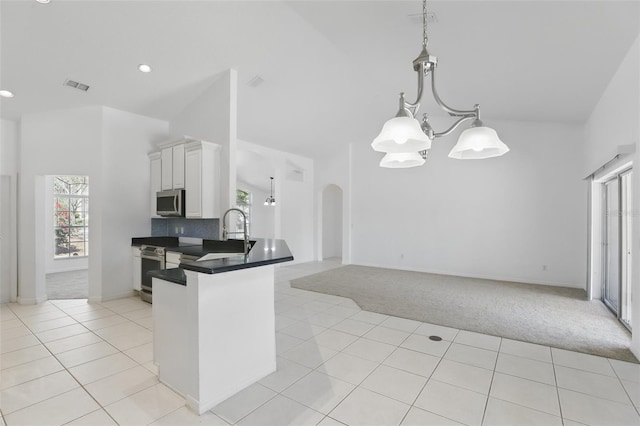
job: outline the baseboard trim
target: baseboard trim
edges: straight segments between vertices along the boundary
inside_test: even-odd
[[[88,271],[88,267],[74,267],[72,268],[65,268],[58,270],[55,269],[51,270],[45,272],[45,275],[52,274],[69,272],[84,271],[84,270]]]
[[[531,280],[519,277],[489,276],[478,274],[473,274],[462,272],[457,272],[436,270],[408,267],[402,267],[395,265],[384,265],[361,262],[354,262],[350,265],[371,267],[407,271],[428,273],[442,275],[491,280],[498,281],[512,282],[526,284],[544,285],[549,286],[586,290],[586,285],[582,287],[567,283],[551,281]]]
[[[33,305],[42,303],[48,300],[46,296],[42,296],[44,297],[36,298],[26,298],[18,297],[17,299],[17,303],[23,305]]]
[[[137,294],[134,290],[131,290],[131,291],[115,295],[111,295],[104,297],[100,297],[101,301],[99,303],[117,299],[126,298],[134,296]]]

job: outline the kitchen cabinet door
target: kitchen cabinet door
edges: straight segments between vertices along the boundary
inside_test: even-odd
[[[180,144],[173,147],[172,158],[172,169],[173,189],[185,189],[185,148],[184,144]]]
[[[132,247],[133,267],[133,271],[132,275],[133,281],[133,289],[137,291],[141,291],[141,276],[142,272],[140,252],[140,247]]]
[[[190,150],[185,153],[185,177],[186,201],[185,216],[188,218],[198,218],[202,217],[202,149],[196,149],[194,150]]]
[[[219,180],[220,149],[220,145],[213,143],[201,141],[197,141],[186,144],[185,149],[185,171],[186,209],[185,214],[187,218],[219,218],[219,210],[218,205],[220,178]]]
[[[170,147],[162,149],[161,154],[161,190],[169,190],[173,189],[173,147]]]

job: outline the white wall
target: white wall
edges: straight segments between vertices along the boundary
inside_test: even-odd
[[[342,225],[343,203],[343,191],[337,185],[331,184],[326,187],[322,193],[322,258],[342,258]]]
[[[0,122],[0,238],[0,303],[16,301],[17,279],[17,187],[18,157],[19,123],[3,119]]]
[[[89,175],[90,187],[89,299],[98,301],[129,295],[132,291],[132,280],[130,252],[130,237],[149,232],[149,163],[146,154],[151,148],[151,142],[167,139],[168,123],[102,107],[95,106],[24,115],[21,121],[19,207],[19,299],[21,303],[33,303],[46,300],[45,276],[45,175]]]
[[[21,122],[19,201],[20,220],[18,233],[19,241],[19,299],[21,303],[31,303],[40,302],[46,299],[45,275],[44,198],[45,194],[44,175],[88,175],[95,194],[100,194],[102,190],[102,168],[100,159],[101,129],[101,107],[86,107],[76,109],[55,111],[23,115]],[[90,268],[94,265],[99,266],[100,262],[95,257],[94,249],[102,244],[99,222],[99,213],[96,209],[97,205],[93,202],[90,206]],[[98,283],[101,277],[93,275],[94,271],[90,270],[90,282]],[[100,196],[94,195],[94,201]]]
[[[237,110],[237,71],[230,69],[218,75],[209,88],[190,104],[179,114],[170,121],[170,133],[173,139],[188,136],[201,140],[218,143],[222,146],[221,155],[221,170],[219,183],[211,183],[220,185],[220,216],[229,208],[235,205],[236,189],[236,168]]]
[[[424,166],[410,169],[384,169],[377,166],[382,154],[373,151],[369,144],[354,144],[352,162],[352,263],[446,274],[585,288],[586,252],[586,186],[581,180],[581,127],[576,125],[503,121],[494,121],[486,124],[496,128],[501,138],[512,149],[505,156],[481,161],[448,159],[447,155],[457,138],[457,134],[435,141]],[[434,119],[435,128],[443,128],[447,123]]]
[[[149,196],[150,180],[150,164],[147,154],[152,151],[157,143],[167,139],[169,126],[167,122],[105,107],[103,111],[102,133],[103,139],[101,153],[104,181],[101,200],[102,228],[102,251],[101,255],[102,277],[102,290],[99,296],[104,300],[117,298],[132,293],[132,283],[131,238],[140,235],[148,235],[150,231],[150,200]]]
[[[584,127],[584,154],[583,175],[587,176],[615,156],[620,145],[637,144],[640,137],[639,118],[638,112],[640,108],[640,62],[639,58],[640,44],[640,38],[638,38],[631,47],[628,53],[610,82]]]
[[[272,149],[249,142],[238,140],[238,150],[251,151],[265,158],[274,167],[274,196],[276,203],[274,210],[274,232],[275,238],[285,239],[293,255],[295,263],[308,262],[314,260],[315,247],[314,216],[315,209],[314,194],[314,161],[308,158],[285,152]],[[303,172],[303,178],[292,171],[298,169]]]
[[[633,180],[634,194],[639,194],[640,188],[640,171],[638,167],[640,160],[640,36],[634,43],[612,79],[592,113],[584,128],[584,151],[585,161],[583,167],[585,176],[595,171],[595,169],[611,159],[617,152],[618,146],[632,144],[636,146],[636,152],[632,157],[634,164],[634,176]],[[640,227],[635,219],[640,218],[640,196],[634,195],[633,204],[634,223],[633,228],[632,267],[632,327],[635,331],[632,335],[631,351],[640,359],[640,289]]]

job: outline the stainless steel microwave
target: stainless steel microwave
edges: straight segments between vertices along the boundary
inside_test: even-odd
[[[169,190],[156,193],[156,212],[158,216],[177,217],[185,217],[185,190]]]

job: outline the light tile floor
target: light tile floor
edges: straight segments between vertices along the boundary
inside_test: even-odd
[[[84,300],[57,300],[34,306],[11,304],[0,305],[0,393],[1,425],[231,425],[428,425],[640,425],[640,365],[362,311],[349,299],[291,288],[288,280],[338,266],[334,261],[277,267],[275,301],[278,370],[198,417],[185,407],[184,400],[159,382],[153,361],[151,306],[133,297],[90,305]],[[442,337],[442,342],[428,339],[433,334]]]

